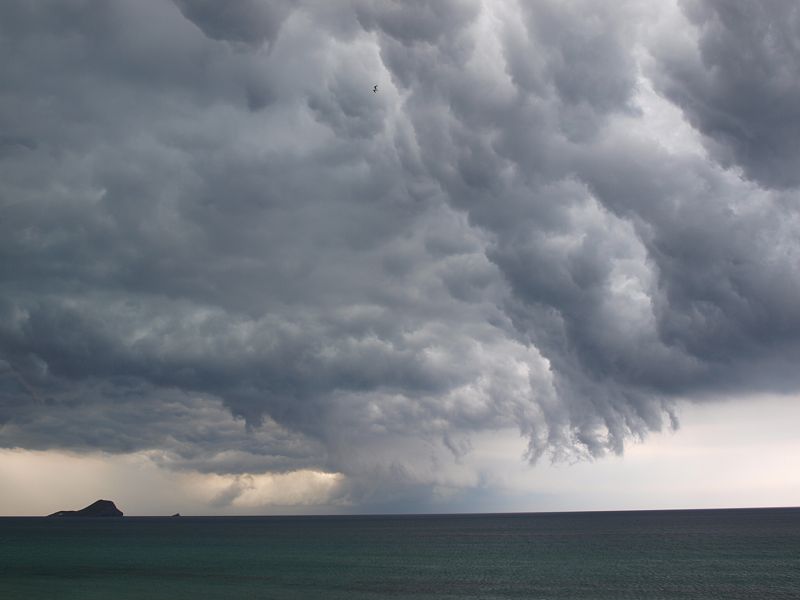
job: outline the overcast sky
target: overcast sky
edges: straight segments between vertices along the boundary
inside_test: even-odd
[[[0,514],[48,511],[40,497],[88,505],[101,492],[132,512],[237,513],[579,509],[800,504],[800,443],[794,434],[800,411],[800,10],[796,1],[663,0],[440,0],[397,2],[388,0],[7,0],[0,5],[0,479],[15,492],[0,499]]]

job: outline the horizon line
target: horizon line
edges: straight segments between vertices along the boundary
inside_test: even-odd
[[[389,518],[396,517],[432,517],[507,516],[586,514],[667,512],[733,511],[740,510],[799,510],[800,505],[777,505],[775,506],[734,506],[683,508],[645,508],[623,509],[529,511],[456,512],[444,512],[348,513],[300,513],[278,514],[219,514],[213,515],[175,513],[171,515],[163,514],[124,514],[120,516],[72,516],[65,520],[102,520],[132,518],[158,518],[171,519],[194,518],[336,518],[359,517]],[[51,519],[64,520],[66,518],[52,517],[49,515],[0,515],[0,519],[13,518]]]

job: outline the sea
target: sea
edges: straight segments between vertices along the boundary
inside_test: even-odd
[[[365,599],[658,599],[727,600],[800,599],[800,508],[762,509],[451,515],[251,517],[0,518],[0,600],[237,599]]]

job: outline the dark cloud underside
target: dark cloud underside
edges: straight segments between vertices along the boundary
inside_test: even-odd
[[[344,473],[352,502],[421,501],[446,478],[448,464],[468,458],[472,434],[515,427],[529,440],[531,456],[598,456],[674,421],[675,399],[767,391],[796,392],[800,325],[797,228],[798,92],[798,10],[790,1],[741,6],[711,0],[682,3],[680,37],[650,4],[587,1],[516,3],[355,1],[339,2],[74,1],[68,2],[4,2],[0,8],[0,202],[0,283],[0,444],[9,447],[155,452],[168,466],[224,473],[317,469]],[[663,142],[644,104],[650,83],[663,106],[677,107],[706,149],[674,148]]]

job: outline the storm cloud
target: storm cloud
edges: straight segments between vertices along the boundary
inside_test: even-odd
[[[468,468],[472,436],[515,428],[528,442],[528,459],[598,457],[679,421],[674,402],[757,392],[796,392],[800,384],[800,291],[797,199],[798,11],[791,2],[739,7],[710,0],[658,7],[644,1],[336,2],[77,1],[5,2],[0,7],[0,35],[6,55],[0,66],[0,290],[0,444],[6,447],[147,453],[165,467],[221,474],[335,472],[339,498],[355,506],[422,506],[443,489],[475,489],[482,477]]]
[[[793,2],[785,0],[764,4],[749,2],[734,3],[718,0],[686,1],[684,10],[696,30],[697,42],[695,47],[683,48],[665,44],[658,51],[661,68],[656,80],[665,94],[683,109],[689,120],[705,135],[709,150],[722,164],[739,166],[747,177],[766,187],[796,187],[800,182],[797,166],[800,155],[800,109],[797,104],[800,99],[800,8]]]

